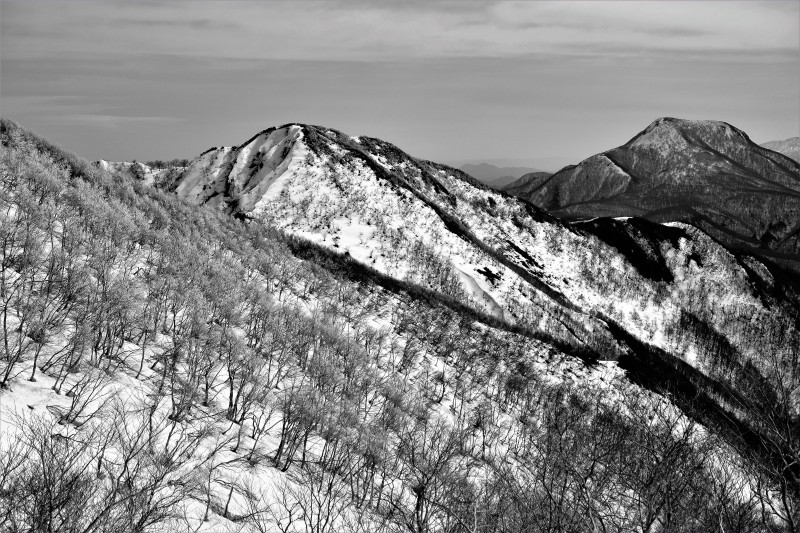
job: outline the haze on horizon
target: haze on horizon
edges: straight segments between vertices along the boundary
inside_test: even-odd
[[[89,159],[119,160],[193,157],[211,146],[238,144],[267,127],[293,122],[316,124],[389,141],[415,156],[443,162],[483,161],[517,164],[553,157],[573,162],[625,142],[659,116],[723,120],[745,131],[758,143],[800,135],[800,3],[793,1],[547,1],[365,2],[330,0],[293,2],[47,2],[0,2],[0,91],[2,115]]]

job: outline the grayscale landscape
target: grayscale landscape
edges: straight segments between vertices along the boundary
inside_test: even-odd
[[[799,533],[800,529],[800,71],[800,4],[794,1],[491,1],[117,2],[0,0],[0,145],[0,332],[0,532],[376,533]]]

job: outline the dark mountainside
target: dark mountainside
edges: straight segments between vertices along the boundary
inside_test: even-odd
[[[0,373],[0,531],[233,531],[394,532],[773,531],[797,531],[800,500],[800,310],[795,293],[759,259],[729,250],[690,224],[660,224],[643,219],[564,222],[527,202],[491,189],[456,169],[414,158],[389,143],[317,126],[290,124],[258,133],[240,146],[210,149],[184,166],[160,169],[129,163],[91,165],[8,121],[1,122],[3,349]]]
[[[508,183],[504,186],[498,188],[501,190],[508,191],[512,191],[519,187],[536,186],[534,184],[540,183],[546,180],[554,174],[552,173],[538,171],[525,174],[517,179]]]
[[[548,179],[537,177],[517,182],[504,190],[529,201],[562,218],[576,220],[598,217],[639,217],[658,222],[681,220],[688,221],[733,248],[758,255],[797,272],[800,268],[800,164],[783,155],[755,144],[743,132],[724,122],[683,120],[662,117],[621,147],[590,157],[577,165],[566,167]]]

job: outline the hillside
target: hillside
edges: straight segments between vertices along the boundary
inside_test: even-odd
[[[499,188],[500,190],[509,191],[513,191],[521,187],[535,187],[535,184],[549,179],[554,174],[546,172],[530,172],[532,173],[527,173],[521,176],[517,179],[508,183],[504,186]]]
[[[796,161],[800,162],[800,137],[795,137],[780,141],[772,141],[759,145],[765,148],[780,153]]]
[[[762,379],[786,380],[786,390],[795,390],[796,371],[790,365],[798,350],[797,301],[786,297],[793,292],[754,258],[732,254],[697,227],[676,223],[664,226],[636,220],[565,224],[529,204],[487,188],[456,170],[409,156],[390,143],[315,126],[292,124],[266,130],[238,146],[212,149],[193,161],[182,176],[164,187],[190,202],[214,206],[239,218],[264,222],[352,259],[394,279],[419,284],[531,334],[587,361],[617,360],[632,378],[656,390],[680,389],[704,405],[696,414],[706,423],[728,426],[724,431],[750,431],[748,417],[737,412],[745,391],[763,388]]]
[[[464,164],[459,169],[463,172],[486,184],[495,189],[501,189],[526,174],[540,171],[536,169],[525,167],[499,167],[486,163],[478,164]]]
[[[659,222],[686,220],[726,244],[796,270],[800,265],[800,164],[782,155],[754,144],[745,133],[723,122],[681,120],[670,117],[657,120],[623,146],[593,156],[576,165],[564,168],[549,179],[532,179],[507,188],[507,192],[525,199],[557,216],[574,220],[603,216],[612,217],[636,216]]]
[[[791,530],[797,509],[798,338],[798,312],[790,293],[758,259],[731,253],[702,231],[683,223],[661,225],[637,219],[564,223],[523,201],[489,189],[456,170],[409,156],[390,144],[314,126],[292,124],[263,131],[239,146],[210,149],[182,169],[130,173],[131,165],[92,165],[3,120],[2,151],[4,357],[1,363],[0,528],[73,531],[147,531],[185,529],[205,531],[704,531]]]

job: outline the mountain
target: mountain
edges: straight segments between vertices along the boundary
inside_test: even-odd
[[[498,189],[502,190],[511,191],[531,186],[535,183],[548,180],[552,173],[546,172],[532,172],[524,175],[500,188]]]
[[[501,189],[510,183],[511,183],[517,179],[514,176],[506,175],[493,180],[481,180],[486,184],[495,189]]]
[[[795,137],[780,141],[772,141],[761,144],[761,147],[780,153],[796,161],[800,162],[800,137]]]
[[[768,374],[763,357],[765,349],[783,361],[789,356],[787,338],[766,347],[764,331],[731,329],[733,316],[772,313],[776,318],[758,326],[794,332],[795,303],[785,300],[773,274],[753,257],[732,254],[701,229],[680,222],[661,225],[639,219],[594,221],[566,224],[527,203],[490,189],[456,169],[414,158],[382,140],[351,136],[325,127],[291,124],[261,132],[239,146],[211,149],[195,159],[181,176],[163,186],[189,202],[212,206],[245,220],[257,220],[341,254],[392,278],[413,283],[447,296],[512,327],[532,331],[543,340],[588,361],[616,360],[643,380],[682,380],[681,373],[732,388],[751,364]],[[715,363],[721,356],[742,370],[720,370]],[[713,394],[723,411],[739,400]],[[638,147],[653,138],[651,128],[633,142]],[[738,305],[719,305],[734,294]],[[726,134],[737,135],[726,124]],[[651,374],[660,364],[659,377]]]
[[[635,216],[654,221],[680,220],[690,222],[726,244],[749,253],[755,253],[795,270],[800,268],[800,165],[794,160],[756,145],[743,132],[724,122],[685,120],[661,117],[623,146],[592,156],[578,164],[564,168],[548,179],[532,179],[507,188],[508,192],[527,200],[557,216],[573,220],[594,218]]]
[[[703,231],[687,223],[660,224],[638,218],[565,222],[522,200],[487,187],[457,169],[412,157],[389,143],[317,126],[290,124],[264,130],[238,146],[211,148],[177,171],[124,164],[91,164],[4,120],[0,125],[3,258],[0,268],[4,342],[0,368],[0,522],[25,530],[100,531],[415,531],[746,531],[787,529],[800,498],[797,437],[800,339],[796,288],[755,257],[729,250]]]
[[[498,167],[484,162],[479,164],[465,164],[460,167],[461,171],[488,185],[493,188],[497,189],[501,189],[510,183],[524,175],[533,172],[541,172],[535,169],[524,167]]]

